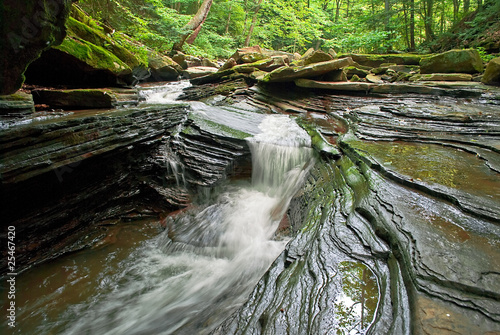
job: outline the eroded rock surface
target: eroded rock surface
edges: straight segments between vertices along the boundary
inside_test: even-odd
[[[500,199],[498,138],[500,129],[498,100],[476,99],[423,98],[417,95],[373,98],[329,95],[291,95],[293,108],[283,106],[284,94],[276,90],[268,93],[259,92],[251,97],[268,103],[273,109],[297,113],[321,113],[344,120],[348,125],[348,132],[339,133],[338,143],[343,156],[338,159],[327,159],[316,165],[303,194],[293,202],[289,212],[289,219],[297,234],[256,287],[246,303],[217,329],[213,334],[325,334],[333,331],[342,333],[354,329],[372,334],[496,333],[500,331],[500,304],[499,293]],[[347,294],[353,303],[365,304],[363,310],[345,309]],[[370,286],[370,273],[377,277],[378,292]],[[369,270],[353,270],[359,262],[367,266]],[[356,291],[356,282],[362,282],[361,290]],[[378,309],[373,309],[373,296],[377,301]]]

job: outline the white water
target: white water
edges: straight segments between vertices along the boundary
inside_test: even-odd
[[[312,152],[308,135],[287,116],[264,116],[259,128],[263,132],[247,140],[252,152],[253,170],[252,183],[230,187],[218,197],[217,202],[197,207],[168,220],[165,232],[136,249],[131,255],[119,264],[123,270],[102,282],[98,294],[85,303],[74,305],[66,311],[53,328],[64,329],[64,334],[206,334],[244,302],[251,290],[273,261],[284,249],[288,240],[276,237],[276,231],[291,199],[301,186],[312,164]],[[151,91],[148,99],[171,100],[171,95],[166,98],[163,93]],[[175,161],[175,169],[182,170]]]

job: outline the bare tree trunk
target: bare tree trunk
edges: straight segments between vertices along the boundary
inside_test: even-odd
[[[414,0],[410,0],[410,51],[414,51],[416,50],[415,41],[415,17],[414,19],[415,5]]]
[[[251,25],[248,33],[244,44],[245,46],[249,46],[250,39],[254,29],[260,7],[263,0],[259,0],[253,17]]]
[[[424,10],[424,26],[425,30],[426,40],[428,42],[432,41],[434,39],[433,22],[433,12],[434,0],[425,0],[424,2],[423,0]]]
[[[334,22],[338,22],[340,15],[340,10],[341,0],[335,0],[336,8]]]
[[[230,23],[231,15],[233,5],[232,1],[229,8],[229,11],[228,16],[226,24],[225,32],[226,36],[229,32],[229,27]]]
[[[483,1],[481,0],[477,0],[477,9],[478,11],[482,10],[483,5]]]
[[[210,10],[213,0],[204,0],[198,11],[189,22],[185,25],[183,29],[187,31],[183,36],[182,34],[180,41],[175,44],[172,49],[178,51],[182,50],[183,45],[189,36],[194,33],[193,43],[203,23],[206,19]]]
[[[470,0],[464,0],[464,7],[463,5],[464,11],[464,16],[469,12],[470,6]]]

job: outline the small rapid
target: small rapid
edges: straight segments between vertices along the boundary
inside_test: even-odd
[[[253,288],[271,264],[284,249],[288,241],[285,215],[292,198],[301,187],[314,161],[310,138],[290,117],[279,115],[259,115],[258,135],[246,138],[252,154],[252,182],[241,181],[229,183],[214,200],[199,204],[166,219],[164,232],[141,243],[130,252],[129,256],[116,263],[114,271],[110,271],[98,281],[95,293],[76,303],[69,304],[57,318],[46,318],[35,329],[41,333],[88,334],[207,334],[244,303]],[[186,84],[168,85],[167,92],[161,88],[149,88],[143,92],[147,104],[173,102]],[[182,162],[175,160],[169,165],[181,184]],[[206,106],[201,112],[215,113],[214,107]],[[194,103],[191,108],[199,107],[200,103]]]

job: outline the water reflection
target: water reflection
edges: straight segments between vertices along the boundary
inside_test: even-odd
[[[347,261],[339,263],[339,272],[342,277],[342,291],[335,302],[335,307],[338,324],[337,335],[346,335],[365,334],[372,322],[373,322],[379,299],[379,292],[376,278],[372,271],[365,265],[359,262],[354,262]]]

